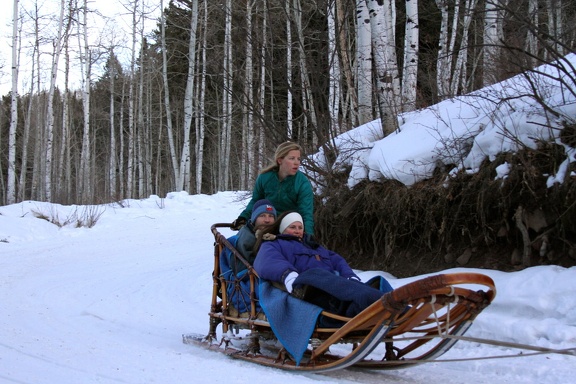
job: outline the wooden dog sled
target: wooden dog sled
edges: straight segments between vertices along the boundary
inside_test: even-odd
[[[215,238],[214,257],[213,290],[209,314],[209,330],[207,335],[185,334],[182,341],[226,354],[232,357],[287,370],[320,372],[335,370],[353,366],[358,368],[381,369],[394,369],[412,366],[421,362],[435,359],[450,349],[471,325],[476,316],[492,302],[496,293],[494,282],[489,276],[476,273],[441,274],[424,278],[393,290],[352,319],[322,311],[321,315],[344,323],[340,328],[327,328],[315,327],[308,341],[308,347],[300,361],[296,362],[277,337],[258,302],[258,276],[249,264],[217,229],[230,226],[230,224],[215,224],[210,228]],[[221,254],[224,249],[228,249],[236,259],[248,266],[243,285],[233,277],[222,273]],[[233,304],[229,293],[237,288],[246,290],[242,294],[246,301],[245,312],[240,313]]]

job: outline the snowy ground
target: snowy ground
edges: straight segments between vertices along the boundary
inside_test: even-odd
[[[104,207],[60,206],[30,201],[0,208],[0,383],[228,383],[265,382],[284,383],[381,383],[572,383],[576,365],[576,357],[553,354],[513,358],[425,364],[414,368],[382,372],[349,369],[325,374],[303,374],[287,372],[238,361],[181,342],[182,333],[207,333],[213,250],[210,224],[233,220],[244,206],[235,193],[225,192],[210,196],[174,193],[163,199],[155,197],[140,201],[130,200],[125,207]],[[481,270],[495,280],[498,290],[495,303],[481,314],[467,335],[559,349],[576,347],[576,268],[534,267],[517,273]],[[443,359],[518,354],[517,350],[460,341]],[[76,228],[72,223],[62,228],[32,216],[33,211],[52,217],[63,223],[68,219],[88,217],[97,211],[103,213],[93,228]],[[394,286],[400,286],[418,277],[390,280]]]

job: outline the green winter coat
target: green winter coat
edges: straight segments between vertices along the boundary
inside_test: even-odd
[[[287,211],[296,211],[303,217],[304,223],[304,229],[306,233],[313,234],[314,229],[313,214],[313,192],[311,184],[307,177],[303,173],[299,171],[293,176],[289,176],[280,182],[277,171],[272,170],[258,176],[253,190],[252,197],[246,208],[240,215],[248,221],[250,219],[254,203],[261,199],[269,199],[274,206],[277,212],[278,216]]]

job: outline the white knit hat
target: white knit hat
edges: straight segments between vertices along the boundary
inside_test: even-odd
[[[299,213],[295,212],[290,212],[292,213],[287,214],[282,220],[280,224],[279,231],[281,235],[287,227],[291,224],[295,222],[299,222],[303,224],[304,224],[302,217]]]

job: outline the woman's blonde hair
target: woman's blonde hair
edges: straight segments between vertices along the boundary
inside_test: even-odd
[[[298,144],[294,142],[288,141],[279,145],[276,149],[273,162],[264,168],[260,173],[261,174],[274,170],[278,171],[279,167],[278,160],[283,158],[287,156],[290,151],[294,150],[298,150],[302,154],[303,152],[302,147]]]

